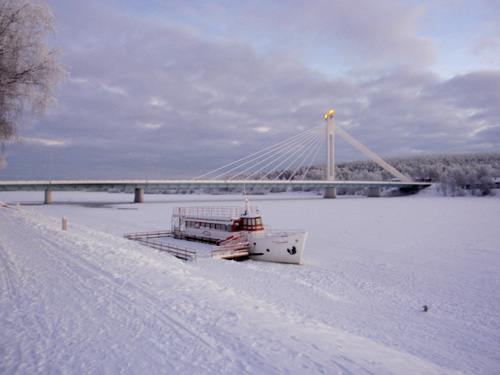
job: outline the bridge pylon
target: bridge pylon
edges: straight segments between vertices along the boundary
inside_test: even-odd
[[[334,110],[330,110],[330,112],[325,115],[326,123],[326,140],[327,144],[326,151],[326,181],[335,181],[335,170],[334,147],[334,143],[335,127],[333,118],[334,116]],[[324,198],[336,198],[337,196],[336,187],[326,187],[324,194]]]

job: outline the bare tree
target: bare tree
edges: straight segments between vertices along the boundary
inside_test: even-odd
[[[54,91],[67,74],[62,64],[58,59],[61,53],[56,49],[52,49],[47,46],[47,38],[56,33],[52,25],[53,18],[50,6],[39,0],[0,0],[0,144],[3,148],[6,142],[16,137],[17,121],[23,112],[28,111],[34,114],[42,116],[48,106],[55,102]]]

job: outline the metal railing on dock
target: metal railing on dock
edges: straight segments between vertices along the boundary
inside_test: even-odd
[[[187,260],[195,260],[200,257],[210,257],[218,259],[232,259],[245,257],[249,255],[249,247],[248,242],[235,243],[230,241],[221,246],[212,246],[209,251],[204,251],[177,244],[159,241],[160,238],[179,238],[170,231],[159,231],[157,232],[143,232],[139,233],[125,234],[124,237],[130,240],[136,241],[141,244],[161,251],[164,251],[180,259]]]
[[[173,237],[173,235],[171,231],[157,231],[155,232],[142,232],[130,234],[124,234],[124,237],[131,240],[137,240],[143,238],[152,238],[169,237]]]
[[[156,241],[153,239],[163,238],[174,237],[170,231],[160,231],[158,232],[146,232],[130,234],[125,234],[124,237],[130,240],[136,241],[144,245],[158,250],[167,252],[172,255],[178,258],[185,260],[196,260],[197,251],[188,247],[179,245]]]

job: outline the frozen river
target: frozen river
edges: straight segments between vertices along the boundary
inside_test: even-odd
[[[243,205],[242,196],[212,196],[146,195],[146,204],[131,204],[130,194],[58,192],[51,206],[40,205],[43,193],[17,192],[0,193],[0,199],[14,205],[20,201],[21,211],[0,209],[0,268],[0,373],[153,373],[210,374],[232,373],[419,374],[494,374],[500,366],[500,249],[497,231],[500,214],[500,198],[438,197],[430,191],[415,196],[392,198],[344,197],[328,201],[312,194],[271,195],[250,197],[251,203],[258,206],[266,223],[277,229],[307,229],[309,233],[301,267],[252,261],[238,262],[210,259],[187,263],[123,239],[123,233],[169,229],[172,207],[180,205]],[[68,232],[60,231],[62,216],[68,218]],[[429,312],[423,312],[423,305],[429,306]]]

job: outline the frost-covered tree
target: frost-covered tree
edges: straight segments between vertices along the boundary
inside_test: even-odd
[[[48,48],[47,41],[48,37],[56,32],[51,24],[53,19],[50,6],[41,1],[33,0],[0,0],[0,144],[3,148],[4,144],[16,136],[17,121],[25,110],[37,115],[43,115],[47,107],[55,102],[54,91],[66,75],[65,69],[59,59],[59,50]]]

